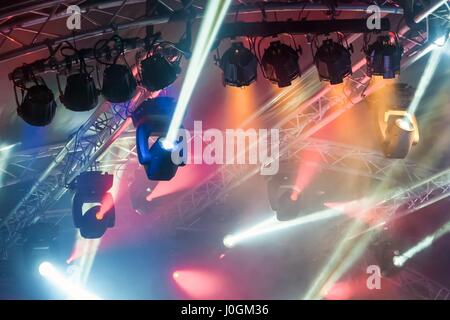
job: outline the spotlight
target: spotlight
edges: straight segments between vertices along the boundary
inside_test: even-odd
[[[184,166],[185,162],[182,143],[185,139],[181,138],[172,145],[165,144],[163,138],[158,138],[156,142],[149,148],[148,143],[150,136],[161,136],[166,134],[173,114],[176,103],[174,99],[167,97],[158,97],[158,98],[146,100],[133,112],[132,116],[133,122],[136,128],[136,144],[139,163],[144,166],[148,179],[156,181],[167,181],[172,179],[175,175],[179,166]],[[178,159],[179,162],[173,161]]]
[[[378,76],[383,76],[384,79],[391,79],[395,78],[395,75],[400,73],[400,65],[403,52],[403,47],[399,44],[396,36],[392,37],[388,35],[378,37],[377,41],[365,48],[365,51],[367,63],[367,72],[369,76],[375,75]]]
[[[299,59],[298,51],[291,47],[278,41],[275,41],[270,43],[269,47],[265,51],[261,63],[266,78],[271,81],[278,84],[279,88],[289,86],[293,80],[301,75],[298,59]]]
[[[82,112],[91,110],[97,106],[98,102],[98,91],[95,84],[94,80],[90,74],[81,72],[68,76],[66,86],[63,94],[61,94],[60,101],[65,105],[67,109],[77,112]],[[58,76],[58,86],[60,86]]]
[[[292,183],[292,177],[284,174],[278,174],[270,179],[268,183],[268,191],[269,201],[272,209],[276,212],[277,220],[280,221],[287,221],[292,220],[298,217],[302,208],[301,193],[300,196],[296,187]]]
[[[123,65],[116,64],[112,64],[107,67],[104,72],[103,81],[103,85],[102,94],[106,100],[112,103],[123,103],[129,101],[134,95],[136,91],[137,85],[136,81],[131,71],[127,66]]]
[[[224,85],[239,87],[248,86],[257,79],[257,60],[254,54],[244,46],[242,42],[234,42],[231,46],[223,55],[220,60],[219,65],[223,72],[223,79]]]
[[[384,118],[379,120],[379,124],[382,140],[382,150],[387,158],[402,159],[406,157],[410,151],[413,145],[417,144],[419,140],[418,128],[415,116],[410,114],[406,111],[400,110],[390,110],[384,113]]]
[[[80,174],[71,186],[76,192],[73,199],[73,218],[75,227],[80,229],[80,233],[83,238],[90,239],[94,239],[101,238],[108,228],[114,227],[115,223],[115,210],[113,197],[108,191],[113,186],[113,175],[103,173],[95,171],[91,171]]]
[[[155,53],[147,58],[141,62],[142,79],[142,83],[147,90],[152,91],[156,91],[161,90],[167,87],[172,84],[176,80],[179,73],[180,73],[180,69],[177,62],[171,62],[164,56],[160,53]]]
[[[320,81],[328,81],[332,84],[337,84],[342,83],[344,78],[352,73],[351,56],[352,47],[346,48],[341,43],[335,42],[331,39],[327,39],[323,41],[322,46],[318,48],[314,56],[314,61],[318,70]]]
[[[29,88],[22,87],[22,93],[26,92],[25,97],[23,98],[21,103],[19,103],[16,90],[15,89],[17,105],[18,105],[17,112],[22,119],[29,124],[35,126],[45,126],[51,123],[55,115],[57,105],[55,101],[53,92],[48,88],[43,79],[39,78],[35,78],[35,85]]]

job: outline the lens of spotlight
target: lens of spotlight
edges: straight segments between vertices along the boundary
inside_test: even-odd
[[[142,78],[142,82],[145,88],[151,91],[156,91],[161,90],[167,87],[173,83],[177,78],[178,74],[180,71],[178,65],[170,63],[163,55],[157,53],[150,56],[141,62]]]
[[[130,101],[134,95],[136,91],[137,85],[136,81],[131,71],[127,66],[123,65],[114,64],[107,67],[104,72],[102,94],[106,100],[112,103],[122,103]]]
[[[391,36],[379,36],[377,40],[369,46],[366,51],[367,69],[368,75],[383,76],[384,79],[393,79],[396,75],[400,73],[400,65],[403,52],[403,47],[398,44],[397,41],[392,41]]]
[[[289,46],[278,41],[275,41],[270,43],[269,47],[265,51],[261,61],[265,76],[269,80],[278,84],[279,87],[286,87],[290,85],[293,80],[301,75],[299,64],[298,62],[299,56],[296,50]]]
[[[38,84],[28,89],[24,99],[18,107],[17,112],[20,117],[26,122],[31,125],[36,126],[45,126],[51,123],[54,117],[56,110],[57,105],[55,101],[53,92],[44,84]]]
[[[239,87],[248,86],[257,79],[257,60],[254,54],[244,46],[242,42],[235,42],[223,55],[220,61],[219,65],[223,72],[223,81],[225,85]]]
[[[319,74],[319,78],[324,81],[328,81],[332,84],[337,84],[342,83],[344,78],[352,73],[351,58],[350,50],[344,47],[342,44],[335,42],[331,39],[326,39],[323,43],[321,47],[319,47],[314,57],[314,60]]]
[[[65,89],[64,94],[61,99],[66,108],[73,111],[78,112],[89,111],[96,107],[98,102],[98,92],[93,78],[88,74],[80,73],[70,75],[67,79],[67,84]]]

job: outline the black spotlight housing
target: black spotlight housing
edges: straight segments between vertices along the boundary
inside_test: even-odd
[[[182,144],[182,139],[178,140],[173,149],[167,149],[163,147],[163,138],[158,138],[156,142],[149,148],[148,140],[152,136],[166,136],[176,105],[176,101],[169,97],[158,97],[158,98],[146,100],[134,111],[132,115],[133,123],[136,128],[136,145],[139,163],[144,166],[148,179],[156,181],[167,181],[172,179],[175,175],[179,167],[185,165],[185,161]],[[177,152],[177,158],[181,161],[178,163],[174,163],[172,155]]]
[[[98,94],[99,94],[92,76],[86,73],[75,73],[67,77],[67,83],[64,92],[60,98],[61,102],[65,105],[66,108],[72,111],[79,112],[89,111],[93,109],[97,106],[98,102]]]
[[[104,72],[102,94],[106,100],[112,103],[124,103],[130,101],[134,95],[137,87],[137,83],[131,71],[128,66],[116,64],[112,64],[107,67]]]
[[[302,208],[302,203],[299,196],[297,194],[295,188],[285,188],[277,200],[277,206],[276,215],[278,221],[287,221],[292,220],[298,217]]]
[[[76,192],[73,199],[73,219],[75,227],[79,229],[82,237],[88,239],[94,239],[101,238],[105,233],[108,228],[114,227],[115,223],[115,210],[113,196],[107,191],[113,186],[113,175],[103,173],[95,171],[91,171],[80,174],[71,186]]]
[[[314,60],[319,74],[320,81],[328,81],[332,84],[339,84],[343,82],[343,79],[352,73],[351,56],[352,47],[346,48],[340,43],[336,42],[331,39],[327,39],[323,41],[323,44],[317,50],[314,56]]]
[[[295,181],[290,173],[281,171],[276,175],[271,177],[268,182],[268,197],[271,208],[276,212],[277,221],[288,221],[297,218],[300,214],[303,208],[302,195],[298,191],[294,185]]]
[[[47,86],[43,80],[41,79],[34,85],[26,90],[26,93],[21,103],[18,103],[17,113],[24,121],[33,126],[45,126],[51,123],[55,115],[57,106],[53,93]]]
[[[290,46],[285,44],[280,41],[273,41],[265,51],[262,58],[261,62],[265,77],[272,82],[277,83],[280,88],[289,86],[294,79],[301,76],[300,66],[298,61],[299,57],[298,51]]]
[[[165,88],[174,83],[178,76],[180,72],[180,68],[177,63],[172,63],[161,54],[156,52],[155,54],[151,55],[145,59],[141,63],[142,83],[147,90],[152,91],[156,91],[161,90]]]
[[[384,79],[392,79],[400,73],[401,64],[401,60],[403,53],[403,47],[398,42],[397,37],[393,38],[389,35],[383,35],[378,37],[376,41],[368,46],[365,50],[367,65],[367,72],[369,76],[375,75],[376,76],[383,76]]]
[[[234,42],[231,46],[222,56],[219,62],[219,66],[223,72],[223,81],[224,85],[239,87],[248,86],[257,79],[257,68],[258,62],[256,57],[250,50],[246,48],[242,42]]]

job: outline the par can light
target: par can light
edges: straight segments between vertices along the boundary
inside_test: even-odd
[[[33,126],[45,126],[51,123],[55,115],[57,106],[55,101],[53,92],[44,84],[37,84],[28,89],[22,102],[18,104],[17,113],[24,121]]]
[[[98,91],[95,84],[94,80],[89,74],[81,73],[71,74],[67,79],[67,83],[63,95],[61,95],[61,101],[65,106],[68,109],[72,111],[79,112],[89,111],[93,109],[97,106],[98,102]],[[59,86],[59,80],[58,83]]]
[[[279,88],[290,86],[292,81],[301,75],[300,69],[298,61],[299,57],[298,52],[292,47],[282,43],[279,41],[275,41],[270,43],[269,47],[265,51],[261,63],[266,78],[271,81],[278,84]]]
[[[223,81],[224,85],[239,87],[248,86],[257,79],[257,67],[258,63],[255,55],[240,42],[234,42],[231,46],[222,56],[219,62],[219,66],[223,72]]]
[[[327,39],[323,41],[322,46],[318,48],[314,56],[314,61],[318,71],[320,80],[324,81],[328,81],[333,85],[342,83],[344,78],[352,73],[351,56],[350,49],[344,47],[341,43],[335,42],[331,39]]]
[[[150,56],[141,62],[142,82],[145,88],[150,91],[156,91],[164,89],[170,85],[175,82],[180,71],[178,64],[169,62],[161,53],[157,53]]]
[[[387,35],[383,36],[379,36],[377,40],[366,48],[365,50],[367,65],[367,72],[369,76],[375,75],[378,76],[383,76],[384,79],[393,79],[396,75],[400,73],[400,66],[403,53],[403,47],[398,42],[397,37],[394,41],[391,36]]]
[[[102,94],[106,100],[112,103],[124,103],[130,101],[134,95],[136,91],[137,85],[136,81],[130,69],[124,65],[114,64],[107,67],[104,72]]]

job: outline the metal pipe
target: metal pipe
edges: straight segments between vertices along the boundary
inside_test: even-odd
[[[414,18],[414,22],[417,23],[419,23],[430,15],[440,7],[448,2],[448,0],[438,0],[436,3],[428,5],[425,9]]]
[[[116,25],[115,27],[109,26],[102,27],[80,33],[74,36],[70,35],[60,37],[52,40],[51,44],[58,44],[65,41],[74,40],[84,40],[96,37],[102,35],[124,30],[145,27],[151,25],[165,24],[171,21],[175,15],[166,15],[162,16],[149,18],[145,17],[134,21]],[[270,3],[265,6],[265,12],[289,12],[303,10],[304,12],[313,11],[326,11],[330,10],[326,6],[313,4],[289,3]],[[45,42],[41,42],[31,46],[27,46],[10,51],[0,55],[0,62],[7,61],[25,55],[42,50],[47,49],[49,43]],[[261,9],[255,5],[247,5],[245,6],[235,6],[230,9],[228,13],[229,16],[235,16],[237,12],[240,15],[260,13]],[[337,10],[345,12],[366,12],[367,6],[360,6],[344,5],[338,7]],[[380,7],[381,13],[390,14],[403,14],[403,10],[395,7]],[[19,27],[29,27],[39,23],[43,23],[47,18],[41,18],[19,25]],[[65,13],[55,15],[51,20],[59,19],[69,16]],[[13,28],[13,25],[1,26],[0,31],[5,32]],[[99,5],[82,6],[82,10],[89,10],[89,8],[100,7]],[[146,0],[130,0],[130,3],[138,3],[143,2]],[[197,18],[202,18],[202,13],[199,13]],[[118,6],[123,1],[118,1],[117,4]],[[111,6],[116,3],[112,3]]]
[[[301,21],[264,22],[255,22],[247,23],[241,22],[225,24],[218,36],[219,39],[228,38],[233,38],[239,36],[247,36],[251,37],[260,36],[268,36],[285,33],[295,34],[322,33],[327,33],[339,31],[346,33],[362,33],[371,32],[372,30],[368,28],[366,19],[344,19],[339,20],[323,20]],[[390,27],[389,19],[385,18],[381,18],[381,31],[389,31]]]

